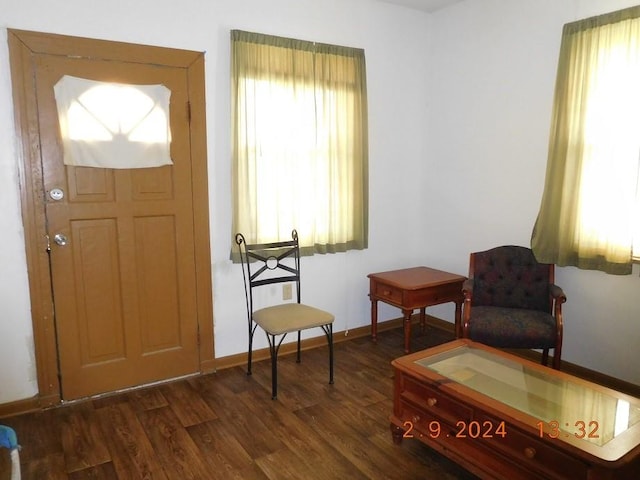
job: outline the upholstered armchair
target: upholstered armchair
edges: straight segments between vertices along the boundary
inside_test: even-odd
[[[554,349],[552,366],[556,369],[560,368],[563,333],[562,305],[567,299],[561,288],[554,284],[554,264],[539,264],[530,249],[519,246],[501,246],[485,251],[470,254],[469,278],[463,285],[464,302],[463,307],[463,336],[488,345],[500,348],[542,349],[542,364],[547,364],[550,349]]]

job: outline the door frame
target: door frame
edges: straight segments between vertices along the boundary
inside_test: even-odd
[[[192,173],[192,190],[194,221],[195,264],[200,374],[215,371],[214,334],[209,222],[205,96],[204,52],[200,52],[12,29],[8,29],[8,38],[13,96],[15,129],[18,142],[18,163],[22,217],[24,230],[38,386],[39,392],[33,408],[55,405],[62,402],[60,387],[54,306],[46,231],[45,199],[40,144],[40,135],[32,57],[39,55],[57,55],[108,59],[129,62],[171,66],[185,69],[188,79]]]

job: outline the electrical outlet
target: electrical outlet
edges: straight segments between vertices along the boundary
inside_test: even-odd
[[[292,299],[292,284],[288,283],[287,284],[283,284],[282,291],[282,296],[283,300],[288,300]]]

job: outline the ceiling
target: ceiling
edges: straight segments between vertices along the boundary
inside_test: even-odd
[[[420,10],[428,12],[433,12],[459,2],[463,0],[380,0],[386,3],[390,3]]]

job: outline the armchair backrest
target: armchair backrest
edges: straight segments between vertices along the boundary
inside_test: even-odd
[[[471,253],[470,259],[469,277],[473,279],[473,289],[472,306],[495,306],[509,308],[518,308],[545,311],[551,313],[552,301],[550,294],[550,286],[554,281],[554,265],[538,263],[530,248],[518,246],[501,246],[486,251]]]

